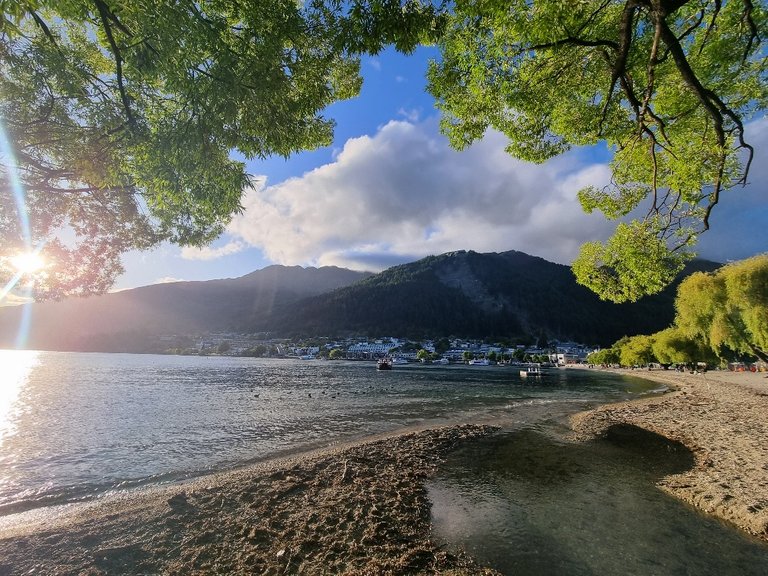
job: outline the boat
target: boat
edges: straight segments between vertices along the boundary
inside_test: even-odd
[[[473,359],[469,361],[469,365],[489,366],[491,363],[488,359],[484,358],[479,358],[481,359]]]
[[[529,364],[524,368],[520,370],[520,377],[537,376],[541,376],[542,373],[540,364]]]
[[[408,360],[407,359],[403,357],[396,356],[390,360],[391,364],[394,365],[403,365],[408,364]]]
[[[392,370],[392,361],[388,358],[382,358],[377,361],[377,370]]]
[[[447,359],[449,358],[441,357],[437,359],[432,361],[433,364],[443,365],[447,365],[451,362]]]

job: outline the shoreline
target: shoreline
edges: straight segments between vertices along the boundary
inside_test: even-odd
[[[694,454],[694,468],[683,473],[665,477],[656,484],[660,489],[706,513],[726,522],[768,543],[768,373],[715,371],[694,374],[660,370],[609,370],[617,374],[634,376],[668,385],[671,391],[663,395],[604,405],[570,416],[571,439],[583,441],[602,436],[614,425],[625,424],[636,426],[682,443]]]
[[[246,469],[209,476],[173,485],[110,496],[92,502],[27,513],[0,523],[0,575],[14,574],[195,574],[407,574],[420,573],[493,576],[498,572],[479,566],[466,554],[449,552],[431,539],[430,506],[424,481],[435,474],[446,454],[465,441],[495,432],[496,426],[457,425],[393,434],[270,461]]]
[[[317,573],[494,575],[499,573],[481,566],[464,553],[451,551],[432,540],[430,504],[424,482],[435,474],[447,454],[461,444],[495,432],[499,426],[475,423],[437,427],[419,426],[270,459],[240,469],[103,497],[89,502],[35,510],[0,518],[0,574],[168,574],[313,574]],[[670,392],[597,407],[569,416],[569,441],[589,441],[604,435],[613,425],[633,425],[683,443],[693,453],[695,464],[691,470],[661,479],[656,485],[667,493],[768,543],[768,402],[768,379],[765,374],[718,372],[691,374],[668,371],[610,370],[615,373],[663,383]]]

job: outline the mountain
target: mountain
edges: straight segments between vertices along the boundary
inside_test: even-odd
[[[333,335],[343,333],[406,335],[415,338],[442,335],[482,337],[536,337],[542,334],[549,339],[570,340],[586,343],[610,344],[624,335],[655,332],[668,326],[674,318],[674,299],[678,281],[658,295],[645,298],[636,303],[619,305],[602,301],[592,292],[576,283],[570,268],[516,251],[483,254],[461,251],[426,258],[413,263],[397,266],[341,289],[299,301],[288,309],[277,310],[263,328],[284,333]],[[694,271],[712,271],[721,265],[713,262],[698,260],[691,263],[678,280]]]
[[[43,349],[138,352],[156,350],[158,338],[164,335],[193,335],[214,332],[269,332],[276,336],[390,335],[417,338],[436,336],[530,338],[569,340],[593,344],[609,344],[625,335],[657,332],[673,321],[676,283],[658,295],[634,303],[619,305],[601,301],[593,293],[576,283],[570,268],[516,251],[481,254],[468,250],[429,257],[373,275],[333,267],[311,268],[272,266],[236,279],[154,285],[86,299],[75,299],[33,305],[27,347]],[[13,345],[21,318],[21,308],[0,310],[0,347]],[[720,266],[714,262],[694,261],[680,277],[697,270],[711,271]]]
[[[57,302],[37,303],[31,306],[30,326],[27,347],[60,350],[119,351],[141,352],[156,348],[149,341],[154,337],[173,334],[193,335],[202,333],[226,331],[247,331],[276,309],[286,307],[299,300],[336,289],[365,278],[371,274],[334,267],[309,268],[278,266],[271,266],[238,278],[206,281],[159,284],[86,298],[72,298]],[[24,307],[7,307],[0,310],[0,347],[14,346]]]

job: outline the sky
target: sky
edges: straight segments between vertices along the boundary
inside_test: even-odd
[[[574,149],[539,166],[514,159],[504,152],[505,138],[495,131],[461,152],[453,150],[439,130],[439,115],[432,96],[425,92],[427,61],[437,56],[435,49],[423,48],[408,57],[391,51],[362,60],[364,83],[360,97],[332,105],[325,115],[337,120],[334,145],[286,159],[276,158],[246,163],[257,184],[243,198],[244,213],[235,217],[224,235],[203,250],[164,245],[152,251],[124,255],[125,273],[117,279],[115,290],[169,281],[238,277],[272,264],[311,266],[331,265],[374,272],[430,255],[459,250],[490,252],[517,250],[563,264],[571,264],[582,242],[607,239],[615,225],[598,214],[584,214],[575,195],[585,185],[603,186],[609,179],[609,152],[604,145]],[[764,118],[747,126],[747,137],[757,150],[748,186],[727,192],[713,213],[711,230],[702,235],[696,251],[700,257],[722,262],[744,258],[768,250],[768,119]]]

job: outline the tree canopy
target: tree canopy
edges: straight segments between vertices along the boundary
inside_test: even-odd
[[[120,256],[126,250],[148,248],[164,241],[200,247],[218,236],[240,207],[240,198],[250,183],[242,159],[280,155],[331,144],[334,122],[322,114],[330,103],[357,95],[361,82],[357,53],[375,53],[388,43],[408,52],[432,33],[436,25],[434,8],[415,2],[377,1],[215,0],[166,2],[108,0],[4,1],[0,32],[0,153],[0,282],[5,283],[16,273],[12,257],[35,247],[57,264],[36,272],[37,298],[105,291],[122,270]]]
[[[17,273],[11,259],[23,249],[40,249],[58,265],[36,272],[37,297],[104,292],[121,271],[120,255],[127,250],[149,248],[163,241],[199,247],[216,237],[240,207],[240,198],[250,183],[243,160],[310,149],[330,143],[334,124],[322,112],[332,102],[357,95],[361,85],[358,56],[391,45],[407,53],[420,43],[438,41],[443,57],[429,68],[430,89],[444,115],[443,128],[454,146],[462,148],[492,128],[508,135],[510,154],[539,163],[574,146],[605,142],[613,152],[612,181],[606,188],[589,187],[579,192],[582,206],[623,222],[608,244],[588,243],[574,267],[578,280],[611,301],[626,301],[661,290],[681,268],[724,191],[747,180],[754,150],[745,138],[744,121],[764,110],[767,102],[766,61],[760,42],[768,19],[764,5],[750,0],[588,0],[547,2],[476,0],[435,3],[425,0],[217,0],[166,2],[111,0],[7,0],[0,23],[0,239],[0,282]]]
[[[492,128],[509,136],[508,153],[529,161],[542,162],[574,146],[605,142],[613,152],[611,183],[603,188],[587,187],[578,194],[585,211],[601,210],[608,219],[633,219],[620,225],[608,244],[587,243],[573,268],[578,280],[606,299],[622,302],[662,290],[692,256],[697,236],[710,227],[710,214],[725,190],[746,182],[754,150],[745,138],[744,121],[766,107],[766,60],[759,43],[766,28],[766,7],[748,0],[584,0],[569,2],[457,0],[446,33],[440,41],[444,59],[429,68],[430,88],[444,114],[442,125],[454,146],[463,148]]]
[[[643,364],[655,359],[663,364],[701,362],[709,363],[746,356],[768,362],[768,254],[764,254],[726,265],[711,273],[697,272],[684,279],[680,284],[675,302],[676,314],[674,324],[668,328],[648,336],[625,337],[614,343],[610,349],[588,357],[592,363],[609,363],[604,359],[607,355],[624,365]]]
[[[676,301],[676,325],[684,335],[704,342],[721,356],[724,350],[755,356],[768,362],[768,253],[727,265],[712,274],[696,273],[687,278],[680,284]]]
[[[716,363],[717,357],[713,350],[705,344],[702,339],[687,336],[678,328],[674,326],[652,335],[652,349],[654,357],[662,364],[685,364],[701,362]]]

